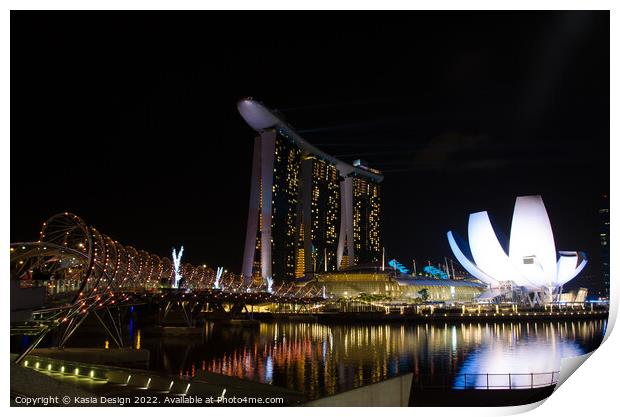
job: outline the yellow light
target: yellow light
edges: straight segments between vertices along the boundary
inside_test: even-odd
[[[38,362],[35,363],[35,368],[38,369],[40,365],[40,363]]]
[[[74,372],[74,373],[77,377],[79,374],[79,368],[76,368]]]
[[[29,361],[26,360],[24,363],[24,366],[27,367],[29,362]]]
[[[62,365],[60,369],[62,374],[63,372],[64,374],[65,369],[64,365],[63,367]]]
[[[50,364],[48,364],[47,369],[49,371],[53,370],[52,369],[52,365]]]
[[[94,378],[95,373],[94,370],[91,370],[89,375],[90,375],[91,378]]]

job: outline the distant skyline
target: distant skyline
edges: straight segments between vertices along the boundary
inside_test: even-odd
[[[462,234],[469,213],[487,209],[507,235],[516,196],[541,193],[551,219],[557,250],[584,250],[591,260],[581,276],[600,279],[599,213],[601,193],[609,193],[609,12],[260,12],[11,12],[11,242],[36,239],[41,223],[56,212],[71,211],[118,241],[164,256],[182,244],[185,248],[184,260],[240,271],[249,192],[254,133],[236,111],[236,100],[249,95],[276,109],[312,144],[344,160],[362,159],[383,172],[383,240],[388,256],[410,267],[412,259],[438,262],[451,255],[445,233],[452,229]]]

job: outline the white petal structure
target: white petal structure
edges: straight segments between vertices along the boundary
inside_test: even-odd
[[[534,285],[542,284],[552,288],[557,278],[557,256],[553,234],[550,222],[541,196],[524,196],[516,198],[510,234],[509,259],[524,277]]]
[[[555,288],[564,284],[572,279],[583,270],[587,262],[584,252],[562,251],[557,254],[551,226],[541,195],[517,197],[514,209],[511,228],[508,255],[504,250],[497,237],[486,211],[469,214],[468,234],[470,258],[457,242],[454,235],[450,230],[447,234],[449,244],[456,258],[470,274],[493,287],[497,287],[502,282],[512,281],[517,285],[533,289],[546,288]]]
[[[513,281],[521,285],[526,284],[520,275],[512,265],[509,258],[500,244],[497,238],[487,212],[486,211],[470,214],[468,228],[469,243],[471,252],[476,265],[484,271],[486,275],[493,277],[499,281],[504,280]]]

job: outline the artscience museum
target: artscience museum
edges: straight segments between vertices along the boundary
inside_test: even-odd
[[[559,301],[563,285],[578,275],[587,263],[585,253],[575,251],[557,251],[549,218],[541,195],[516,197],[507,252],[498,239],[487,212],[483,211],[470,214],[468,225],[468,243],[451,231],[447,233],[448,242],[456,258],[471,275],[488,285],[489,289],[478,298],[481,300],[486,299],[490,300],[505,296],[520,297],[531,304],[546,303]]]

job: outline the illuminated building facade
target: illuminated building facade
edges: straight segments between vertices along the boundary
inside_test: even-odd
[[[354,268],[354,270],[342,271],[331,273],[316,273],[316,281],[306,284],[318,288],[325,287],[327,292],[336,298],[354,298],[364,295],[377,295],[390,297],[394,301],[413,302],[420,297],[420,291],[426,289],[430,302],[454,302],[465,303],[472,302],[486,290],[485,285],[475,282],[462,280],[440,279],[412,279],[409,275],[387,271],[382,271],[380,267],[362,269]]]
[[[600,236],[601,252],[602,268],[603,288],[600,295],[609,299],[610,272],[610,252],[609,248],[610,232],[609,200],[608,194],[604,194],[602,197],[602,207],[599,211],[600,217]]]
[[[340,209],[340,192],[339,175],[336,166],[313,155],[307,155],[302,164],[302,185],[301,192],[303,204],[298,207],[300,215],[298,228],[300,237],[298,241],[297,261],[300,268],[296,269],[295,278],[304,277],[307,273],[319,270],[326,271],[332,271],[336,269],[337,234]],[[309,232],[304,234],[304,230]]]
[[[380,183],[383,178],[380,173],[361,164],[349,165],[321,151],[301,138],[291,127],[263,105],[251,99],[243,99],[238,104],[238,108],[245,121],[260,134],[255,138],[249,207],[242,273],[246,279],[286,281],[307,277],[317,272],[330,272],[362,263],[379,261],[382,249],[380,231]]]
[[[359,176],[355,175],[344,179],[345,183],[350,180],[352,191],[352,200],[351,204],[353,225],[352,223],[353,239],[354,247],[353,251],[348,251],[347,264],[342,264],[341,258],[341,266],[350,266],[368,263],[375,263],[380,261],[382,252],[379,227],[380,211],[380,188],[379,184]],[[352,252],[354,263],[350,262]],[[343,242],[343,252],[344,250],[344,240]]]

